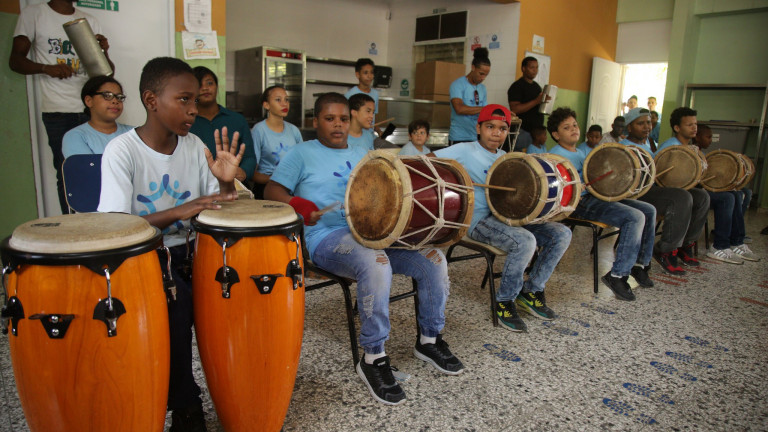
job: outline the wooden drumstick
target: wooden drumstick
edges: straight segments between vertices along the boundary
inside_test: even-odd
[[[486,184],[478,183],[473,183],[474,186],[477,186],[485,188],[501,190],[511,192],[516,192],[516,188],[502,186],[498,186]]]
[[[381,125],[385,123],[391,122],[391,121],[395,120],[395,117],[391,117],[391,118],[386,119],[377,123],[373,124],[373,127],[376,127]]]
[[[613,170],[609,170],[609,171],[601,175],[589,182],[584,185],[585,187],[588,186],[592,185],[594,183],[599,181],[603,179],[609,175],[613,173]]]
[[[658,172],[656,173],[656,177],[659,177],[665,174],[675,168],[673,167],[675,166],[670,166],[670,167],[660,172]]]
[[[318,216],[322,216],[324,214],[337,208],[338,206],[339,208],[341,204],[340,200],[335,202],[317,211]]]
[[[712,175],[714,176],[711,176],[707,178],[700,180],[700,183],[704,183],[703,182],[711,180],[717,177],[718,176]]]

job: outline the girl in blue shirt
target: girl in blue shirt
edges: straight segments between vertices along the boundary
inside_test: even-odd
[[[252,135],[254,143],[254,150],[259,161],[257,169],[252,179],[262,187],[268,183],[271,176],[285,154],[297,144],[303,141],[299,129],[295,126],[285,121],[290,109],[290,103],[285,89],[280,86],[273,86],[266,89],[262,96],[262,108],[267,111],[266,119],[256,124],[252,129]]]

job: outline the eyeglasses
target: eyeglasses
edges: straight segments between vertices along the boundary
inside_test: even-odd
[[[106,101],[110,101],[114,98],[115,98],[120,102],[126,101],[125,100],[127,96],[123,94],[116,94],[109,91],[104,91],[102,92],[96,92],[95,95],[101,95]]]

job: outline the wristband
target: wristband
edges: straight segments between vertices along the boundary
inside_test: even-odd
[[[313,202],[297,196],[295,196],[289,201],[289,205],[293,207],[296,212],[304,218],[304,224],[307,225],[310,219],[311,213],[314,211],[319,211],[319,209]]]

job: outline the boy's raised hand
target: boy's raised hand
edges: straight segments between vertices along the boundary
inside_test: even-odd
[[[216,149],[216,160],[206,147],[205,152],[206,157],[209,168],[214,176],[219,180],[223,182],[232,182],[235,178],[245,150],[245,144],[241,144],[238,149],[239,132],[235,132],[233,136],[232,144],[230,145],[226,127],[223,127],[220,134],[219,130],[214,130],[214,137]]]

